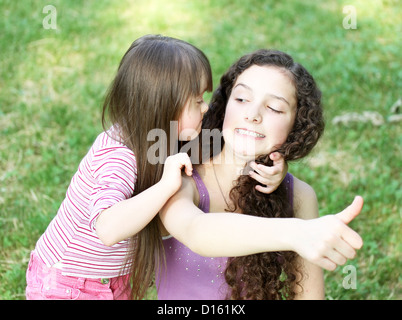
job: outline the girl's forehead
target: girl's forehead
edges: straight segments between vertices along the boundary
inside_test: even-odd
[[[253,65],[248,68],[244,70],[241,74],[239,74],[236,80],[236,84],[237,83],[242,80],[246,79],[252,83],[258,84],[262,82],[259,80],[264,80],[267,82],[274,82],[274,80],[281,79],[289,82],[285,80],[290,80],[286,70],[280,68],[275,66],[265,66]]]
[[[210,86],[208,82],[209,82],[205,74],[203,74],[199,80],[200,81],[199,86],[199,91],[201,91],[196,94],[198,95],[202,95],[207,91],[209,91]]]
[[[281,68],[274,66],[263,66],[253,65],[241,73],[237,78],[232,89],[241,88],[254,94],[270,94],[284,97],[287,101],[296,103],[296,89],[287,71]]]

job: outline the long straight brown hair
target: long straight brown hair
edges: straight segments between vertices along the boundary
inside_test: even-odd
[[[154,129],[162,129],[167,135],[166,157],[170,155],[171,145],[179,141],[170,141],[170,136],[177,137],[177,132],[171,132],[171,121],[177,121],[188,99],[200,95],[202,80],[206,81],[208,91],[212,91],[212,73],[208,59],[199,49],[184,41],[169,37],[157,35],[147,35],[135,40],[121,60],[117,73],[109,89],[103,106],[102,121],[105,132],[109,125],[106,117],[118,131],[122,142],[134,152],[136,158],[137,174],[134,196],[154,185],[161,179],[163,171],[163,165],[160,161],[155,164],[147,159],[147,153],[154,141],[148,141],[148,133]],[[156,267],[163,261],[163,249],[158,217],[155,217],[144,229],[130,239],[130,247],[127,255],[125,271],[130,267],[133,299],[142,299],[152,281]],[[142,212],[133,212],[134,216]]]

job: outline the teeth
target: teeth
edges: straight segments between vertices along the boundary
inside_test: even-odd
[[[236,129],[236,133],[237,132],[240,134],[247,135],[258,138],[264,138],[265,136],[261,134],[254,132],[242,129]]]

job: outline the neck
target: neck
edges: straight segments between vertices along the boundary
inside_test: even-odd
[[[236,180],[240,175],[245,174],[247,175],[251,169],[249,166],[245,166],[253,159],[246,159],[227,157],[223,149],[222,152],[211,159],[210,164],[213,164],[216,170],[220,172],[220,176],[224,176],[226,180]]]

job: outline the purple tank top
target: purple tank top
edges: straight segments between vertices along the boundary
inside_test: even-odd
[[[228,258],[226,257],[219,257],[211,258],[198,255],[173,237],[170,237],[163,240],[166,259],[166,265],[161,268],[157,275],[156,283],[158,290],[158,300],[221,300],[226,298],[228,292],[228,288],[224,277],[224,273]],[[210,206],[210,201],[208,191],[197,171],[193,168],[193,178],[196,184],[200,197],[199,207],[203,212],[208,213]],[[289,193],[289,198],[293,201],[293,175],[287,174],[285,178],[285,182]]]

